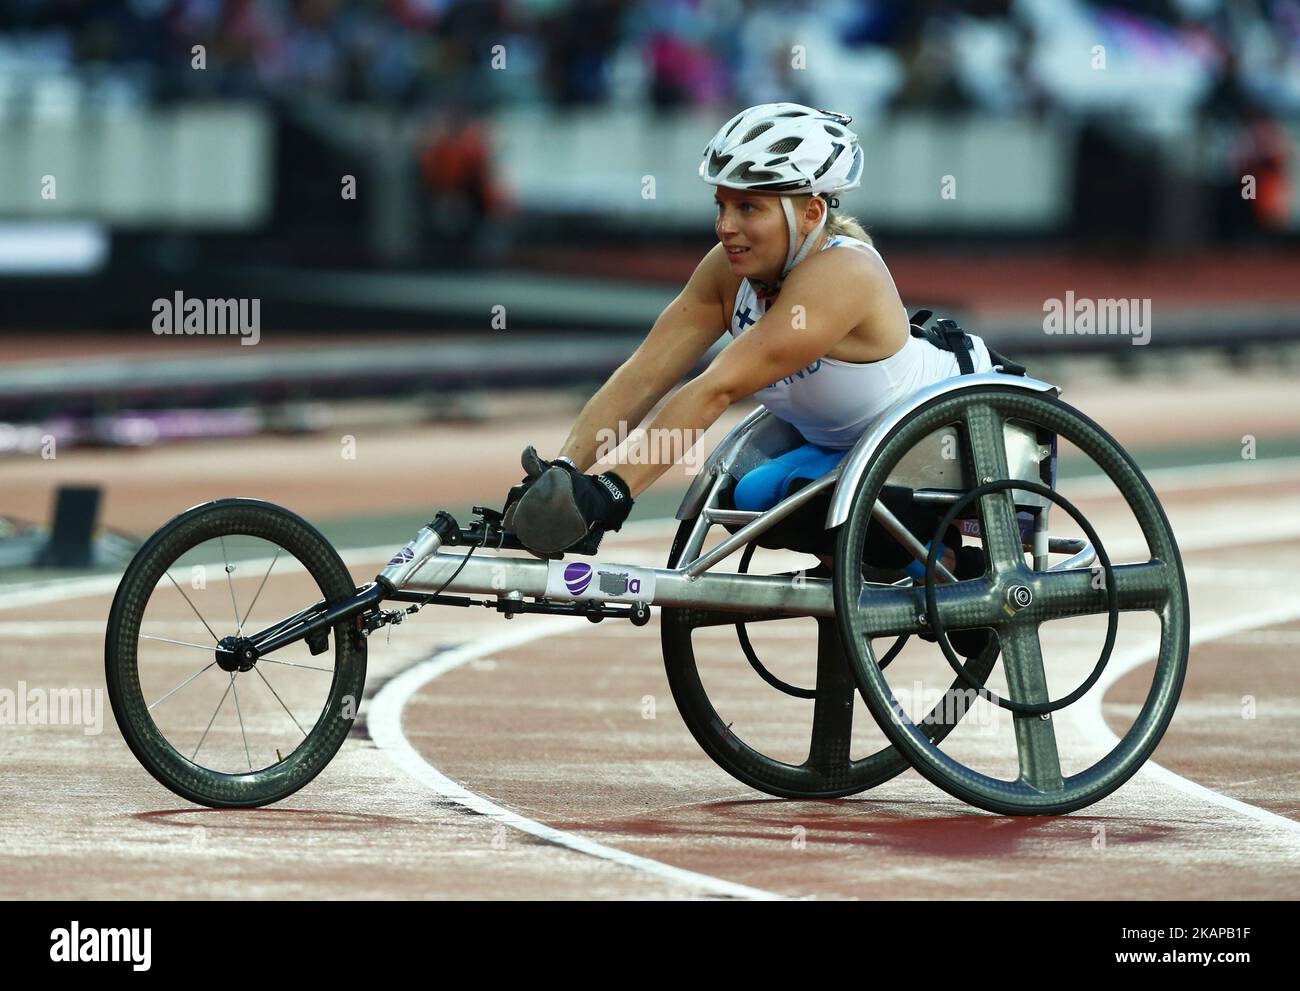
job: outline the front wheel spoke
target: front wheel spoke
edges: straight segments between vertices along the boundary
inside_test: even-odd
[[[187,595],[171,575],[167,571],[166,576],[185,599],[196,616],[208,631],[213,638],[214,642],[220,642],[218,637]]]
[[[274,696],[305,738],[307,733],[285,703],[281,697],[267,679],[260,669],[260,665],[253,668]]]
[[[833,619],[821,619],[818,623],[818,645],[816,687],[811,744],[807,765],[830,778],[849,766],[855,686]]]
[[[320,671],[333,674],[335,669],[278,660],[268,656],[259,658],[258,663],[270,663],[297,668]]]
[[[1035,606],[1042,610],[1041,619],[1103,614],[1107,611],[1106,578],[1104,570],[1098,565],[1090,569],[1036,573]],[[1160,561],[1115,565],[1113,569],[1119,611],[1159,611],[1163,609],[1177,581],[1176,575],[1171,579],[1169,566]]]
[[[1009,476],[1003,417],[989,405],[972,405],[966,412],[965,424],[975,477],[971,481],[972,488],[990,481],[1001,481]],[[1022,540],[1011,491],[1003,490],[984,495],[979,499],[986,553],[998,569],[1006,570],[1025,563]]]
[[[1050,713],[1045,715],[1013,713],[1013,722],[1017,743],[1021,779],[1040,791],[1059,791],[1063,785],[1053,719]],[[1002,636],[1002,654],[1010,699],[1017,702],[1038,704],[1049,701],[1049,697],[1037,628],[1032,626],[1022,626]]]
[[[152,710],[155,706],[159,704],[193,681],[203,673],[218,662],[214,659],[197,672],[153,702],[147,705],[147,710]],[[207,647],[204,647],[205,650],[211,650]]]
[[[221,698],[200,739],[190,760],[197,761],[197,755],[211,728],[221,708],[233,685],[233,676]]]
[[[244,722],[242,718],[242,710],[240,706],[237,688],[235,684],[235,680],[237,676],[236,672],[231,672],[231,687],[235,702],[240,728],[249,769],[253,770]]]
[[[271,571],[281,553],[282,549],[277,547],[276,552],[248,608],[239,624],[241,631],[243,626],[247,621],[265,585]]]
[[[229,564],[224,541],[224,536],[220,536],[219,539],[222,550],[224,567],[227,577],[230,594],[232,601],[233,614],[236,625],[236,635],[242,636],[242,624],[240,620],[240,614],[236,599],[233,583],[233,569]]]
[[[140,639],[162,642],[196,648],[210,653],[213,649],[212,645],[205,645],[171,639],[152,635],[140,634]]]

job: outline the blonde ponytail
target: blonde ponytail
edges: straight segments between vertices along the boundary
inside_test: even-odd
[[[856,217],[846,215],[838,215],[831,211],[828,215],[826,228],[831,234],[851,237],[872,245],[873,241]]]
[[[860,240],[870,245],[873,244],[873,239],[866,231],[858,219],[850,215],[838,214],[828,206],[826,229],[828,234],[847,236]],[[795,198],[798,205],[797,210],[802,211],[813,197],[809,194],[804,194]]]

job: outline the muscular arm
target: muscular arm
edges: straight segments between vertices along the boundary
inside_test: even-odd
[[[601,443],[609,431],[616,437],[629,432],[695,365],[722,333],[726,323],[719,286],[721,276],[727,267],[724,253],[719,244],[704,257],[680,294],[662,312],[644,341],[584,406],[559,453],[572,459],[581,471],[587,471],[605,452]],[[620,432],[620,421],[628,427]]]
[[[799,265],[787,278],[776,303],[754,326],[726,347],[700,376],[682,388],[649,424],[648,431],[677,431],[663,436],[699,438],[731,404],[788,375],[807,367],[850,333],[863,317],[863,299],[879,298],[873,281],[882,275],[854,256],[857,252],[831,251],[814,256]],[[636,498],[668,469],[668,463],[620,464],[616,469]],[[862,286],[867,279],[866,292],[844,292],[844,285]],[[663,450],[663,445],[653,445],[651,450]]]

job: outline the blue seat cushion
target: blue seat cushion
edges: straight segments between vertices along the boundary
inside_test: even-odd
[[[834,468],[848,453],[848,449],[834,450],[807,443],[767,462],[748,472],[738,481],[733,494],[734,507],[739,510],[764,511],[773,507],[789,494],[792,484],[798,480],[815,480]]]

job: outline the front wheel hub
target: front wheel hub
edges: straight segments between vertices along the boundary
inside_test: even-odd
[[[216,652],[216,661],[221,669],[228,672],[245,672],[253,668],[259,657],[257,649],[247,638],[230,636],[219,640]]]

